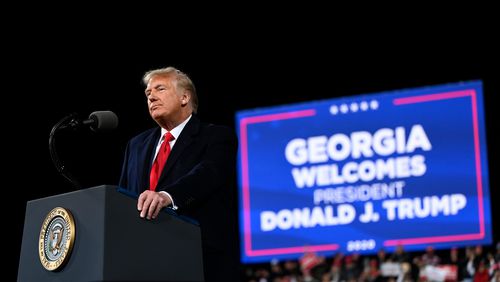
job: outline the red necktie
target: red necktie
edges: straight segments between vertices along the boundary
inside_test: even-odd
[[[161,145],[158,153],[155,159],[151,169],[150,176],[150,190],[155,191],[158,181],[164,166],[168,157],[170,153],[171,149],[169,142],[176,138],[169,132],[164,135],[164,139]]]

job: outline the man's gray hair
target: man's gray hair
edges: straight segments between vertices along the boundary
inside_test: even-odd
[[[190,102],[192,107],[193,113],[197,113],[198,105],[198,99],[196,91],[194,84],[190,78],[184,73],[177,69],[173,67],[162,68],[148,71],[144,75],[142,80],[145,85],[149,84],[150,79],[156,76],[166,76],[175,75],[176,81],[176,86],[181,88],[189,92],[191,96],[190,97]]]

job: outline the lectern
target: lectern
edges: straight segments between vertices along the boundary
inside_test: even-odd
[[[27,205],[18,273],[18,281],[36,281],[40,282],[51,281],[203,281],[203,270],[200,229],[198,225],[174,214],[163,212],[154,220],[141,219],[136,208],[137,200],[118,191],[116,186],[104,185],[31,201]]]

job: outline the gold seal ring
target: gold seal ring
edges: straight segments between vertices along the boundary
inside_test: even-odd
[[[57,270],[65,264],[69,259],[75,238],[75,224],[74,219],[70,211],[61,207],[57,207],[50,211],[43,222],[40,232],[39,239],[39,256],[42,266],[49,271],[53,271]]]

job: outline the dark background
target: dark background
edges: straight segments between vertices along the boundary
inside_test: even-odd
[[[199,115],[202,120],[234,127],[234,113],[239,110],[360,94],[480,79],[484,85],[490,189],[492,202],[495,243],[500,240],[500,208],[495,202],[500,196],[498,171],[500,164],[496,121],[500,119],[497,99],[500,92],[498,46],[493,45],[494,33],[480,34],[475,30],[462,29],[452,34],[445,30],[432,39],[418,33],[403,39],[379,38],[375,29],[369,35],[353,33],[354,40],[341,38],[334,32],[317,34],[313,32],[305,37],[284,36],[275,28],[266,38],[221,36],[215,37],[209,32],[188,43],[176,36],[172,31],[144,36],[145,30],[129,30],[131,35],[123,37],[117,35],[112,28],[88,31],[73,30],[71,34],[46,32],[54,26],[43,26],[33,38],[36,45],[24,45],[21,52],[14,52],[20,46],[14,45],[4,54],[15,63],[6,67],[14,78],[4,77],[4,121],[9,125],[4,128],[4,156],[10,156],[4,178],[9,184],[4,185],[6,202],[14,202],[13,225],[14,234],[9,234],[15,247],[10,269],[17,270],[26,201],[71,191],[71,185],[58,174],[50,159],[48,147],[49,131],[55,123],[68,114],[75,112],[85,118],[94,110],[112,110],[119,116],[120,124],[117,130],[106,134],[97,134],[88,130],[66,133],[58,137],[58,152],[70,171],[87,187],[103,184],[117,184],[126,141],[143,130],[155,126],[147,111],[141,78],[145,71],[163,66],[174,66],[190,75],[197,88],[200,102]],[[157,42],[157,36],[167,42]]]

